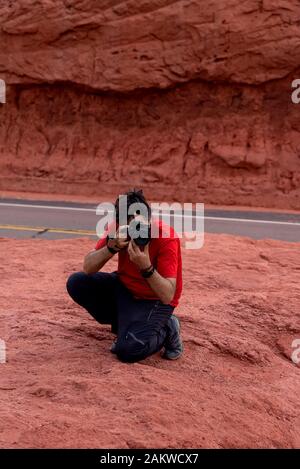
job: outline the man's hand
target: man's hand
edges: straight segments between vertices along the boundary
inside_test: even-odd
[[[116,234],[115,238],[109,239],[107,245],[111,248],[118,250],[124,249],[128,246],[129,242],[127,239],[127,226],[120,226],[117,231]]]
[[[129,257],[132,262],[141,270],[146,269],[151,266],[151,261],[149,255],[149,243],[145,246],[143,252],[136,244],[132,239],[129,243],[127,251],[128,251]]]
[[[125,226],[123,227],[119,227],[116,234],[116,237],[108,240],[107,244],[102,248],[98,250],[94,250],[90,252],[85,256],[83,266],[83,271],[88,274],[95,273],[102,269],[103,266],[112,258],[114,254],[107,249],[108,246],[118,251],[127,247],[129,242],[127,239],[127,231]]]
[[[176,289],[176,278],[164,278],[155,270],[151,277],[147,278],[146,280],[150,286],[153,291],[159,298],[164,304],[169,304],[172,300],[174,296]],[[143,251],[131,240],[129,244],[127,249],[129,256],[130,260],[141,270],[148,269],[151,265],[151,261],[149,255],[149,244],[145,246]]]

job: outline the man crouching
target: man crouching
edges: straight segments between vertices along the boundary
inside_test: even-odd
[[[173,228],[152,217],[150,207],[141,191],[132,190],[118,197],[115,204],[116,228],[113,233],[109,229],[96,245],[95,249],[87,254],[84,260],[83,271],[72,274],[67,281],[67,291],[74,301],[83,307],[101,324],[110,324],[112,332],[118,336],[111,348],[111,352],[116,354],[119,359],[126,362],[137,362],[163,349],[162,357],[171,360],[177,359],[182,355],[183,345],[180,336],[180,327],[178,318],[172,313],[178,304],[182,289],[182,270],[180,241]],[[111,258],[118,254],[118,270],[112,273],[99,272]],[[126,215],[127,224],[121,224],[120,209],[125,200],[127,210]],[[132,207],[138,208],[132,212]]]

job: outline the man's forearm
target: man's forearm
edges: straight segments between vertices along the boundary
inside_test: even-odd
[[[164,304],[169,304],[172,300],[174,296],[176,288],[176,279],[170,279],[162,277],[155,269],[155,271],[152,276],[146,279],[149,285],[153,291],[159,298]]]
[[[114,254],[107,248],[112,249],[115,253],[128,246],[128,241],[122,237],[119,236],[119,229],[115,238],[109,239],[107,240],[107,244],[102,249],[92,251],[86,255],[83,265],[83,269],[87,274],[94,273],[98,272],[106,264],[108,260],[112,258]]]
[[[113,257],[113,254],[108,250],[107,246],[104,246],[104,247],[98,250],[88,253],[84,259],[83,268],[84,272],[88,274],[95,273],[102,269],[102,268],[107,262],[107,261]]]

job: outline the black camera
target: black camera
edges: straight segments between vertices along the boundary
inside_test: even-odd
[[[132,240],[140,247],[146,246],[150,242],[151,236],[151,225],[142,221],[133,219],[129,224],[130,225],[124,226],[119,228],[119,232],[123,238],[128,240]]]

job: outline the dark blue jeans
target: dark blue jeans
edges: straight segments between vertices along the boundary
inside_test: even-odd
[[[173,306],[164,304],[158,300],[151,300],[135,299],[126,287],[119,280],[117,273],[104,273],[86,274],[82,272],[78,272],[71,275],[67,282],[67,290],[72,299],[87,310],[100,324],[110,324],[112,332],[117,334],[116,354],[120,360],[127,362],[135,362],[143,359],[159,351],[163,346],[167,333],[167,323],[174,310]]]

